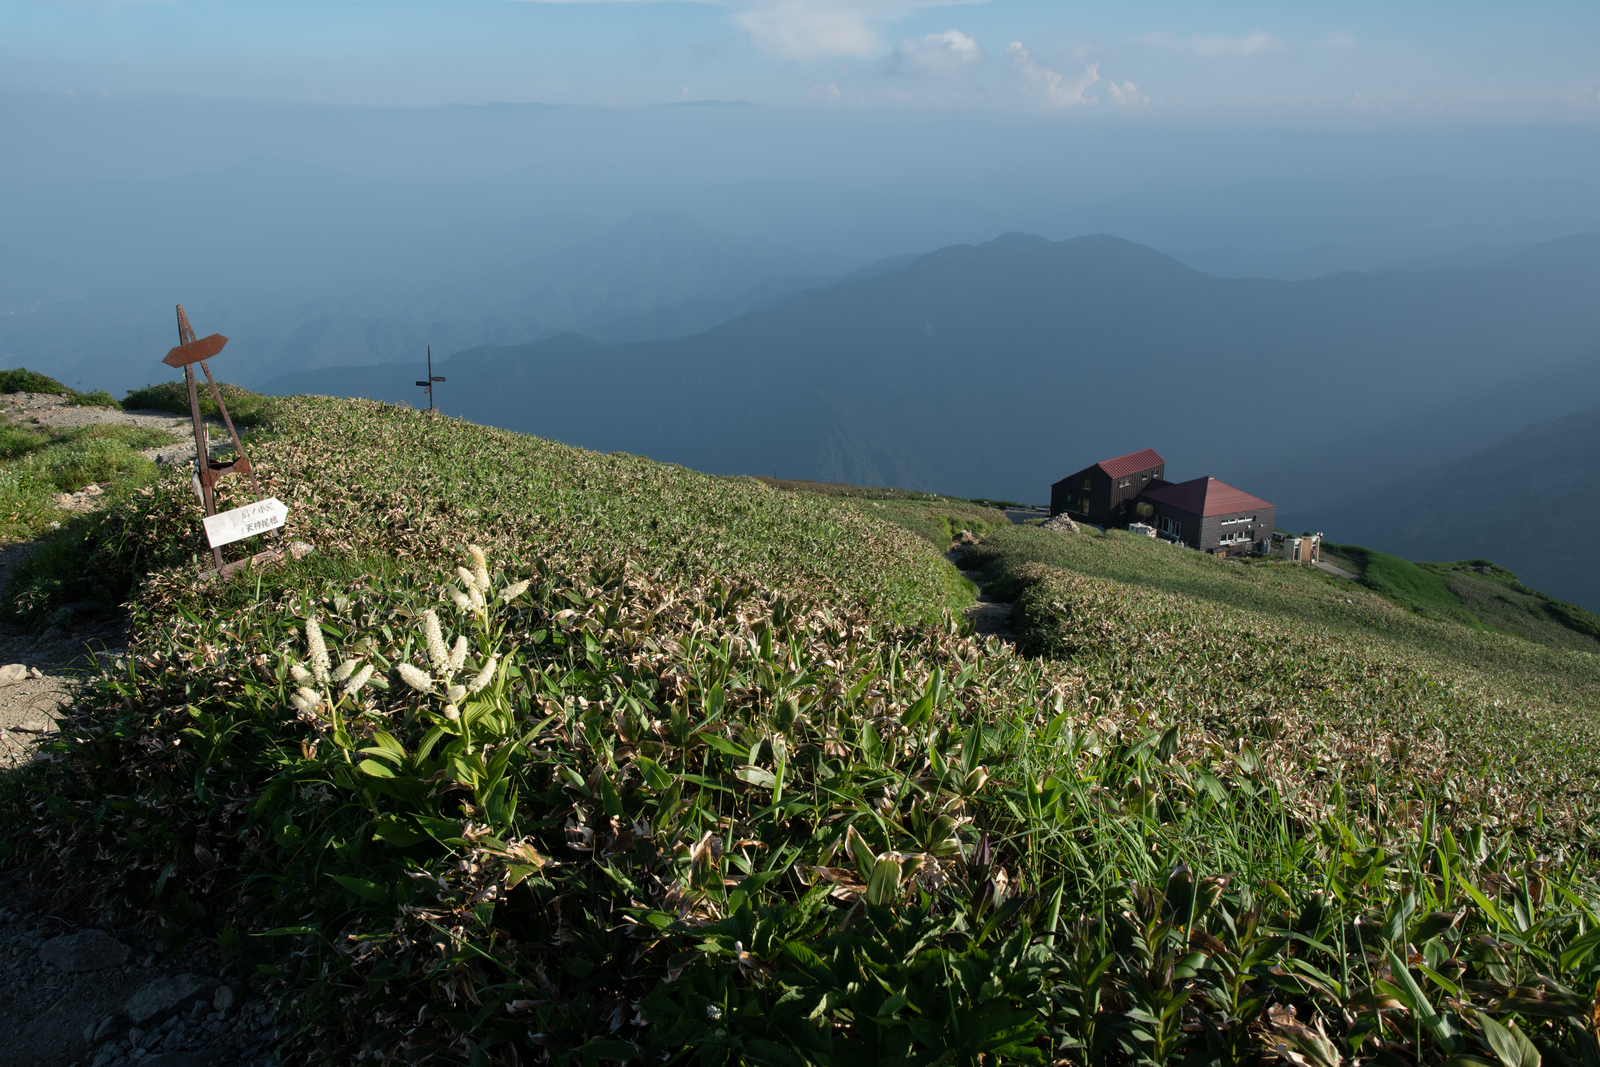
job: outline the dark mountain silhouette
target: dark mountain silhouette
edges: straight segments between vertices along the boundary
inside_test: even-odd
[[[358,277],[301,281],[291,288],[185,300],[198,319],[230,336],[227,375],[246,386],[289,373],[332,366],[416,360],[430,343],[438,354],[490,343],[518,343],[572,329],[613,342],[692,334],[835,278],[858,263],[844,257],[796,251],[779,243],[724,234],[681,212],[646,211],[606,228],[562,217],[498,220],[412,238],[410,247],[393,249]],[[160,375],[160,367],[131,361],[128,354],[170,347],[171,309],[165,299],[106,299],[103,286],[86,299],[53,298],[85,292],[83,279],[22,257],[0,255],[0,359],[54,368],[120,390]],[[146,368],[130,379],[130,364]]]
[[[1600,528],[1600,407],[1592,407],[1521,431],[1417,483],[1351,503],[1351,540],[1413,559],[1438,560],[1486,558],[1510,569],[1527,585],[1600,613],[1600,567],[1593,539]]]
[[[1149,248],[1104,235],[1058,242],[1013,233],[978,246],[953,246],[811,291],[684,338],[610,345],[569,334],[519,346],[473,348],[443,364],[445,412],[594,448],[635,452],[705,470],[905,486],[959,494],[1042,501],[1052,480],[1101,458],[1152,445],[1169,458],[1171,477],[1219,476],[1278,503],[1283,525],[1317,526],[1326,501],[1414,476],[1466,454],[1528,422],[1570,408],[1573,395],[1600,396],[1600,304],[1591,298],[1600,277],[1600,236],[1583,236],[1526,250],[1490,267],[1378,274],[1344,273],[1301,282],[1218,278],[1195,271]],[[341,369],[279,378],[270,389],[413,400],[412,367]]]

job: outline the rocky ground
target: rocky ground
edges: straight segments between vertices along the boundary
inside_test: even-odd
[[[94,1067],[138,1063],[143,1067],[263,1067],[274,1063],[280,1030],[269,1003],[248,988],[244,975],[204,945],[174,955],[135,929],[101,930],[90,915],[61,912],[46,889],[29,884],[24,870],[0,877],[0,1067]],[[0,772],[34,759],[36,744],[50,733],[83,677],[126,651],[126,618],[114,606],[85,603],[64,608],[41,634],[16,628],[0,630]],[[195,453],[191,420],[165,413],[68,406],[45,394],[0,394],[0,420],[50,429],[110,422],[154,426],[173,433],[173,443],[144,451],[148,459],[167,464],[191,464]],[[57,496],[56,505],[68,511],[91,511],[103,502],[97,485]],[[37,545],[22,544],[0,547],[0,590],[14,569]],[[213,427],[208,448],[215,449],[222,433]]]
[[[18,903],[31,895],[13,877],[8,907],[0,907],[0,1067],[97,1067],[137,1063],[144,1067],[265,1067],[276,1062],[272,1052],[280,1037],[273,1007],[249,989],[238,969],[199,949],[170,955],[133,931],[105,931]]]

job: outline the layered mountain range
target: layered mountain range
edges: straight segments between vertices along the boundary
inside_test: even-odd
[[[1059,241],[1012,233],[984,244],[948,247],[813,288],[688,336],[616,344],[569,332],[524,344],[476,346],[434,367],[449,379],[438,395],[446,413],[598,449],[629,451],[709,471],[903,486],[961,495],[1044,501],[1052,481],[1095,460],[1149,446],[1167,456],[1171,478],[1214,475],[1278,503],[1281,526],[1367,525],[1352,501],[1393,498],[1440,467],[1600,394],[1600,236],[1583,235],[1507,252],[1487,265],[1337,274],[1304,281],[1220,278],[1196,271],[1152,249],[1106,235]],[[310,370],[274,379],[270,391],[330,393],[417,402],[415,365]],[[1367,543],[1386,546],[1382,528]]]

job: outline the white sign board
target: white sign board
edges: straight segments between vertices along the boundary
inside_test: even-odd
[[[281,527],[286,519],[288,507],[275,498],[265,500],[207,517],[203,521],[210,546],[214,548]]]

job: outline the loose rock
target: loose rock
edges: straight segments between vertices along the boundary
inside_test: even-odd
[[[122,966],[128,959],[132,950],[105,932],[88,928],[73,934],[58,936],[45,943],[39,950],[39,958],[46,964],[68,972],[93,971]]]
[[[17,663],[0,666],[0,686],[16,684],[26,680],[29,676],[28,668],[24,664]]]
[[[128,1002],[123,1010],[136,1025],[157,1021],[170,1014],[187,1008],[197,999],[211,996],[220,984],[216,979],[190,973],[181,975],[160,977],[142,987]]]

